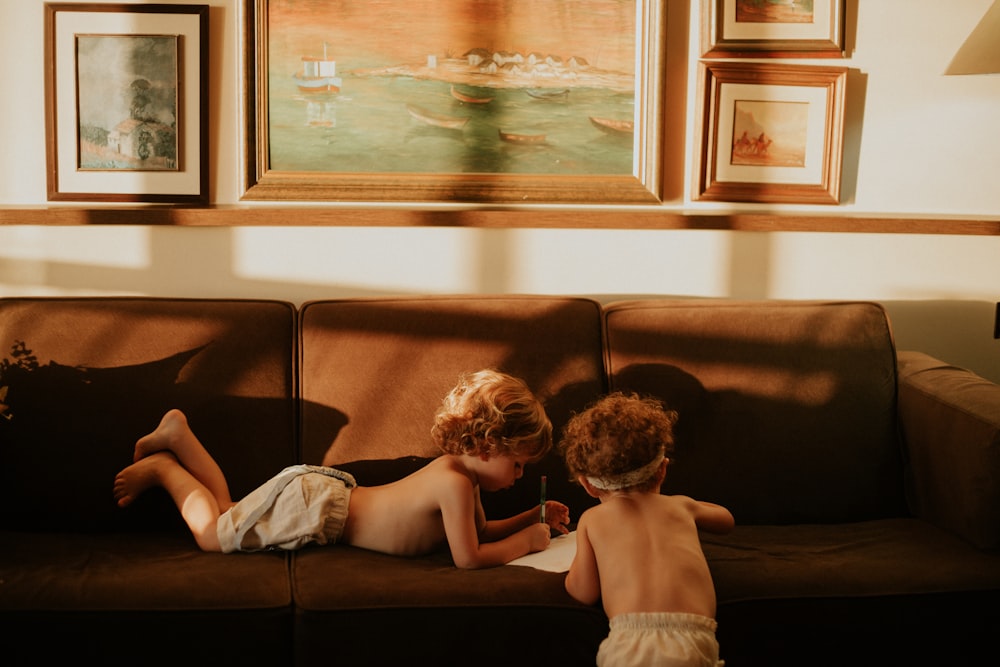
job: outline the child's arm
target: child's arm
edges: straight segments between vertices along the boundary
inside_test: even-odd
[[[469,479],[462,475],[450,475],[441,480],[439,502],[446,536],[455,566],[461,568],[472,569],[498,566],[532,552],[543,550],[548,546],[550,539],[549,526],[537,522],[538,511],[534,509],[535,521],[516,531],[494,541],[482,541],[476,524],[478,501],[475,489]]]
[[[596,604],[601,598],[600,580],[595,553],[589,539],[585,513],[577,524],[576,541],[576,554],[568,572],[564,583],[566,591],[575,599],[582,603],[590,605]]]
[[[489,520],[480,534],[480,540],[484,542],[490,542],[502,539],[540,521],[540,507],[534,507],[517,515],[505,519]],[[546,525],[562,534],[568,534],[569,508],[557,501],[549,500],[546,503]]]
[[[694,516],[697,527],[701,529],[716,533],[728,533],[734,528],[735,524],[734,518],[730,511],[723,506],[705,501],[694,501]]]

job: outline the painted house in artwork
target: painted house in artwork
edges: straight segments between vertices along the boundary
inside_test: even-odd
[[[168,166],[172,166],[176,159],[176,134],[174,128],[161,123],[137,119],[127,119],[116,125],[108,135],[108,146],[116,152],[124,156],[141,160],[148,160],[155,157],[161,157],[166,159]]]

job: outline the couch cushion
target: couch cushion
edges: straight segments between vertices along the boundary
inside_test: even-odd
[[[292,637],[292,612],[286,553],[271,553],[229,555],[199,552],[190,536],[178,533],[104,534],[4,532],[0,532],[0,625],[3,629],[5,664],[72,664],[89,661],[101,664],[125,664],[125,656],[142,656],[138,662],[144,665],[213,664],[287,664]]]
[[[291,599],[287,568],[287,554],[279,551],[232,555],[199,551],[191,536],[165,532],[138,534],[20,533],[0,532],[3,557],[0,566],[1,595],[0,611],[124,611],[245,610],[288,608]]]
[[[703,547],[711,568],[720,605],[740,602],[802,598],[867,598],[879,596],[901,596],[983,590],[1000,591],[1000,554],[977,550],[961,539],[923,520],[908,518],[894,518],[843,524],[808,524],[789,526],[738,526],[728,535],[702,534]]]
[[[295,459],[294,383],[295,309],[287,303],[263,301],[130,298],[13,298],[0,300],[0,386],[7,386],[7,417],[0,420],[0,520],[7,529],[50,531],[149,529],[181,526],[177,511],[164,493],[150,492],[124,511],[116,507],[111,490],[115,474],[132,461],[135,440],[153,429],[167,408],[184,408],[195,431],[226,472],[233,496],[238,498]]]
[[[570,414],[598,396],[604,389],[599,304],[584,298],[512,296],[357,299],[304,303],[300,312],[302,425],[302,459],[305,463],[335,465],[362,459],[388,460],[439,455],[429,436],[434,414],[443,398],[463,373],[491,367],[523,378],[544,404],[557,434]],[[510,490],[483,496],[488,515],[502,518],[538,503],[538,475],[549,476],[549,496],[567,503],[576,516],[593,501],[570,481],[555,448],[543,461],[528,467],[524,478]],[[371,485],[362,474],[357,483]]]
[[[564,574],[511,565],[483,570],[456,569],[445,552],[422,558],[397,558],[346,546],[307,548],[293,554],[293,594],[297,605],[296,643],[302,665],[325,656],[334,640],[338,658],[356,664],[465,664],[457,656],[466,656],[468,664],[491,666],[592,665],[599,643],[608,633],[607,619],[599,606],[581,605],[564,591]]]
[[[658,396],[679,412],[675,458],[667,474],[664,492],[682,493],[728,506],[739,524],[831,523],[904,515],[902,466],[896,430],[895,353],[888,322],[881,306],[872,303],[740,302],[705,300],[642,300],[608,304],[605,319],[611,387]]]
[[[976,664],[992,661],[995,648],[989,639],[1000,633],[1000,615],[969,611],[994,608],[1000,587],[1000,554],[979,551],[959,538],[927,522],[909,517],[842,524],[778,526],[737,526],[729,535],[702,535],[702,543],[716,586],[721,657],[729,664],[778,666],[806,664],[829,666],[866,664],[953,665],[957,646],[963,663]]]

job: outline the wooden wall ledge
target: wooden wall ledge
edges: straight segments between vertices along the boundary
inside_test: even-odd
[[[803,231],[826,232],[984,235],[1000,235],[1000,217],[857,214],[834,213],[826,214],[791,212],[739,212],[731,213],[624,208],[604,209],[598,207],[577,209],[527,208],[460,208],[410,207],[406,208],[319,206],[214,206],[131,205],[98,207],[44,206],[0,207],[0,225],[165,225],[188,226],[400,226],[511,228],[622,229],[669,229],[763,231]]]

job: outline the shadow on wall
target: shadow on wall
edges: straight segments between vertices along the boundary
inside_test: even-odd
[[[1000,383],[1000,341],[992,338],[996,308],[994,303],[980,301],[948,300],[907,300],[903,301],[882,301],[892,324],[897,350],[919,350],[954,365],[969,369],[989,380]]]
[[[274,299],[300,304],[308,300],[345,297],[376,296],[387,292],[365,288],[360,277],[358,285],[328,284],[254,278],[238,274],[234,267],[238,266],[236,242],[233,230],[226,228],[152,228],[148,230],[149,262],[140,268],[46,259],[25,259],[0,257],[0,282],[24,288],[9,295],[38,295],[37,287],[47,293],[86,295],[133,294],[158,297],[204,297]],[[295,257],[282,258],[291,262]]]

